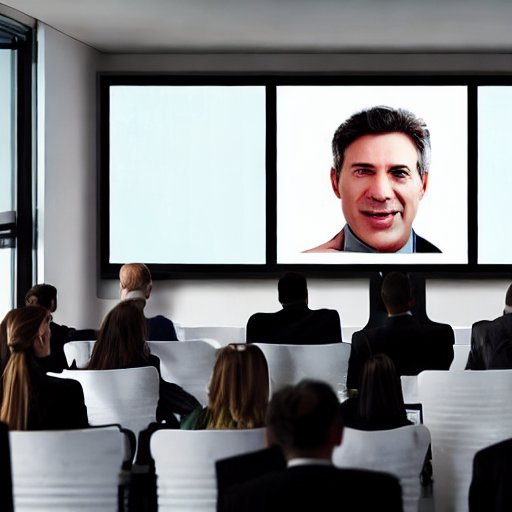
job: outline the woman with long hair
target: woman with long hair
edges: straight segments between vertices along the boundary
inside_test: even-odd
[[[48,356],[50,352],[50,327],[51,315],[47,309],[38,305],[31,305],[9,311],[3,321],[0,330],[0,344],[2,348],[2,376],[0,390],[1,403],[0,408],[0,420],[8,424],[11,430],[39,430],[81,428],[89,426],[82,387],[79,382],[69,379],[54,378],[46,375],[44,369],[39,365],[38,360]]]
[[[269,378],[267,362],[263,353],[256,345],[242,343],[228,345],[219,349],[210,380],[208,406],[204,408],[198,408],[182,423],[181,428],[190,430],[211,429],[245,429],[263,427],[265,423],[265,415],[269,398]]]
[[[196,398],[177,385],[163,380],[160,375],[160,361],[158,357],[152,354],[146,341],[147,337],[147,324],[140,301],[127,300],[119,303],[106,315],[101,325],[97,340],[94,344],[90,360],[87,369],[94,370],[119,369],[152,366],[156,368],[160,377],[159,400],[156,415],[157,421],[164,421],[171,426],[178,427],[179,423],[176,416],[183,418],[200,405]]]
[[[395,428],[411,424],[407,418],[401,386],[401,382],[393,362],[387,355],[380,353],[368,359],[363,367],[360,390],[358,396],[350,398],[341,404],[342,414],[345,426],[365,430],[383,430]]]

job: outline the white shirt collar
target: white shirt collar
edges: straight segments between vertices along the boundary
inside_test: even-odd
[[[297,466],[310,465],[315,465],[332,466],[333,462],[327,459],[313,458],[300,458],[299,457],[288,460],[287,465],[288,468]]]

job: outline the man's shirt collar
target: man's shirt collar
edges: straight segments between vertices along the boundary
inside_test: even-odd
[[[287,463],[288,468],[292,467],[308,465],[315,465],[332,466],[333,462],[327,459],[313,458],[300,458],[299,457],[290,459]]]

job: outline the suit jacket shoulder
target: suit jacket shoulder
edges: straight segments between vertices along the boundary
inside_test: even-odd
[[[441,253],[442,251],[432,243],[416,234],[416,252],[419,253]]]
[[[384,473],[368,471],[336,468],[332,466],[322,466],[308,465],[289,468],[279,472],[275,472],[239,485],[232,486],[226,493],[225,511],[264,512],[280,512],[284,510],[303,511],[319,510],[327,512],[343,510],[345,512],[385,510],[394,512],[402,510],[401,488],[397,478]]]

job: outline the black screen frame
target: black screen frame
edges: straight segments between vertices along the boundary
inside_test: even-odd
[[[195,279],[266,278],[278,276],[285,271],[293,270],[303,272],[310,276],[325,277],[366,278],[381,272],[399,270],[435,278],[496,278],[512,276],[511,266],[506,264],[494,265],[477,263],[478,239],[478,132],[477,92],[479,86],[494,85],[512,85],[512,77],[504,75],[481,76],[473,74],[462,75],[440,74],[373,74],[357,75],[335,74],[312,75],[248,74],[172,74],[150,73],[116,73],[100,72],[98,76],[98,201],[99,205],[98,242],[98,265],[101,279],[117,278],[120,266],[109,261],[109,87],[119,85],[253,85],[265,86],[266,93],[266,262],[260,265],[208,264],[149,264],[154,279]],[[467,219],[468,263],[459,264],[277,264],[277,235],[276,202],[277,198],[276,139],[276,91],[278,86],[380,85],[467,86],[467,111],[468,115],[467,138],[468,183],[467,196],[468,211]]]

